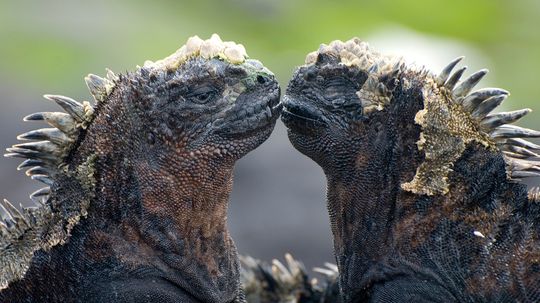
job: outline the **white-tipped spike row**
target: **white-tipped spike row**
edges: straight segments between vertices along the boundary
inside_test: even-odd
[[[94,98],[96,102],[104,102],[107,97],[110,93],[115,85],[114,82],[108,79],[104,78],[98,76],[93,74],[89,74],[84,78],[87,86],[90,92]],[[116,77],[113,72],[111,77]]]
[[[491,132],[490,136],[495,139],[503,138],[528,138],[526,137],[535,138],[540,138],[540,131],[524,128],[513,125],[503,125],[497,128],[496,128]]]
[[[506,144],[501,147],[503,150],[511,152],[514,154],[516,154],[526,156],[526,158],[532,157],[536,157],[540,158],[540,155],[530,150],[523,147],[521,147],[509,144]],[[540,165],[540,163],[537,164]]]
[[[513,123],[522,118],[533,110],[527,108],[523,109],[509,112],[503,112],[495,114],[489,115],[482,120],[481,126],[486,129],[493,129],[497,127],[505,124],[509,124]]]
[[[55,155],[34,150],[26,148],[22,148],[14,146],[6,149],[8,153],[3,156],[9,158],[14,158],[33,159],[52,163],[56,163],[59,159]]]
[[[522,171],[527,170],[538,170],[539,168],[539,163],[536,161],[532,161],[525,159],[518,159],[510,157],[507,157],[507,162],[510,166],[512,170],[518,171],[518,170]]]
[[[64,145],[73,142],[73,140],[58,129],[56,128],[46,128],[42,129],[35,130],[22,134],[17,137],[18,140],[47,140],[58,145]]]
[[[4,203],[0,203],[0,223],[2,223],[6,228],[11,229],[14,225],[15,227],[15,222],[10,212],[4,207]],[[3,200],[6,201],[8,200]],[[1,231],[1,227],[0,229]]]
[[[538,187],[534,187],[528,191],[528,198],[533,201],[538,202],[540,201],[540,188]]]
[[[515,159],[527,159],[528,157],[528,156],[521,154],[516,153],[504,150],[503,149],[503,153],[506,157],[506,159],[512,158]]]
[[[70,115],[65,113],[55,112],[41,112],[39,113],[35,113],[24,117],[23,121],[45,121],[50,125],[57,128],[72,138],[76,138],[78,130],[77,123],[74,118]]]
[[[483,102],[472,112],[472,116],[477,119],[481,120],[488,114],[501,104],[507,97],[507,95],[497,95],[499,96],[494,96],[489,98]]]
[[[439,75],[437,76],[435,80],[437,84],[441,85],[441,86],[445,84],[454,68],[464,57],[464,55],[453,60],[445,67],[443,69]]]
[[[36,191],[31,194],[30,195],[30,199],[35,200],[35,199],[44,197],[49,195],[50,193],[50,187],[45,187]]]
[[[481,70],[476,72],[471,75],[465,80],[456,87],[453,91],[453,95],[455,99],[466,96],[481,80],[488,72],[487,68]]]
[[[474,111],[482,102],[491,97],[501,95],[509,95],[509,92],[505,90],[497,88],[483,88],[485,89],[480,89],[470,94],[463,99],[462,103],[465,109],[470,112]]]
[[[285,255],[285,259],[287,263],[287,265],[292,276],[297,276],[303,272],[303,269],[301,264],[296,260],[293,257],[290,253],[286,253]]]
[[[78,122],[82,122],[86,120],[85,113],[84,105],[68,97],[59,95],[43,95],[47,99],[55,102],[59,105]]]
[[[29,150],[48,154],[57,156],[61,154],[62,152],[58,147],[58,146],[54,144],[49,141],[38,141],[36,142],[23,143],[19,144],[13,145],[14,148],[25,149]]]
[[[510,138],[506,140],[506,143],[509,144],[533,150],[537,150],[540,151],[540,145],[535,144],[526,140],[518,138]]]
[[[522,179],[520,178],[525,178],[540,177],[540,172],[522,171],[512,171],[511,173],[511,177],[513,178]]]
[[[45,168],[40,166],[37,166],[30,169],[25,172],[26,175],[31,177],[33,175],[45,175],[49,176],[51,175],[51,171]]]
[[[327,262],[324,264],[326,268],[317,267],[313,268],[313,271],[317,272],[325,276],[327,280],[332,281],[336,279],[337,279],[338,275],[339,275],[338,268],[335,264],[332,264]]]
[[[335,274],[335,272],[329,269],[317,267],[313,268],[313,271],[321,274],[329,278],[334,276]]]
[[[20,219],[24,217],[23,216],[21,212],[12,204],[6,199],[3,199],[3,205],[7,211],[8,211],[12,218],[16,219]]]
[[[107,78],[112,81],[114,82],[119,80],[120,79],[113,71],[108,68],[106,68]]]
[[[336,264],[328,263],[330,262],[325,262],[324,265],[328,268],[336,272],[336,274],[339,270],[338,271],[338,266]]]
[[[17,170],[21,170],[24,168],[32,167],[37,166],[45,166],[45,162],[44,162],[40,160],[32,159],[28,159],[23,162],[17,167]]]
[[[53,186],[54,182],[53,180],[48,177],[50,176],[44,175],[34,175],[30,177],[34,180],[40,181],[48,186]]]
[[[272,271],[273,275],[281,281],[292,281],[293,277],[289,271],[279,260],[273,258],[272,263]]]
[[[449,79],[445,82],[444,86],[449,90],[453,90],[455,86],[459,81],[463,74],[467,68],[467,66],[464,66],[456,71],[455,73],[451,75]]]

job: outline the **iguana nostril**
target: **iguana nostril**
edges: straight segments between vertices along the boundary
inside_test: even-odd
[[[270,81],[269,78],[261,75],[258,75],[256,79],[259,84],[265,84],[269,82]]]

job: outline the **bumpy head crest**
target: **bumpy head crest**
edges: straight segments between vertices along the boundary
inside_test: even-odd
[[[339,40],[332,41],[329,45],[321,44],[318,50],[307,55],[305,61],[305,65],[320,64],[324,64],[330,56],[337,59],[339,63],[348,66],[353,66],[368,73],[368,78],[363,86],[357,93],[364,109],[364,113],[368,113],[376,110],[382,110],[387,105],[391,98],[392,88],[388,86],[380,80],[381,77],[390,75],[394,78],[405,64],[403,58],[384,55],[370,48],[368,43],[356,38],[354,38],[344,42]]]
[[[231,41],[222,41],[220,37],[216,34],[213,34],[210,39],[203,40],[197,36],[190,37],[184,45],[173,54],[161,60],[154,62],[150,61],[146,61],[144,65],[145,68],[154,69],[175,69],[191,58],[199,56],[206,59],[219,58],[234,64],[239,64],[244,62],[248,57],[244,46]]]

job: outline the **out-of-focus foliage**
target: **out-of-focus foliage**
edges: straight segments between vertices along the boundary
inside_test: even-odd
[[[474,0],[437,1],[427,0],[401,1],[373,1],[275,0],[175,1],[171,0],[139,1],[119,0],[69,1],[1,0],[0,5],[0,73],[12,75],[26,84],[40,88],[78,88],[82,70],[102,74],[100,68],[107,66],[115,70],[131,70],[135,61],[141,64],[147,59],[157,59],[170,53],[194,33],[206,37],[218,31],[223,38],[238,41],[246,45],[251,56],[259,58],[275,71],[281,81],[285,83],[293,67],[302,62],[305,53],[316,48],[319,43],[337,39],[346,39],[356,35],[361,37],[388,24],[404,26],[427,34],[456,38],[475,45],[487,55],[500,78],[495,81],[510,89],[523,102],[533,102],[540,91],[540,86],[536,85],[540,68],[540,2],[535,0],[508,1],[498,0]]]

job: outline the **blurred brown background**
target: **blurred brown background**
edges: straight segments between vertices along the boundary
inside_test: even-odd
[[[303,63],[305,54],[317,48],[320,43],[357,36],[381,51],[395,53],[439,71],[445,63],[460,55],[466,55],[465,64],[473,71],[485,66],[492,70],[482,86],[498,86],[511,91],[512,95],[506,102],[504,109],[532,108],[535,112],[521,122],[525,127],[540,128],[540,75],[540,2],[535,0],[506,1],[500,0],[412,1],[295,1],[275,0],[175,1],[171,0],[143,1],[58,1],[0,0],[0,147],[8,147],[15,142],[15,136],[37,126],[20,121],[23,116],[32,112],[58,109],[52,103],[40,98],[43,93],[63,94],[81,100],[90,98],[82,78],[88,73],[103,74],[106,67],[120,73],[142,64],[146,59],[155,60],[170,54],[183,44],[188,37],[196,34],[205,39],[216,31],[225,40],[233,40],[245,45],[251,57],[259,59],[276,74],[284,89],[295,66]],[[279,258],[286,252],[291,252],[309,267],[332,261],[331,242],[325,203],[325,181],[321,170],[289,145],[283,125],[279,122],[273,135],[266,143],[238,163],[234,191],[231,199],[229,224],[240,252],[264,259]],[[28,202],[27,195],[40,186],[15,170],[18,160],[0,158],[0,196],[15,202]]]

